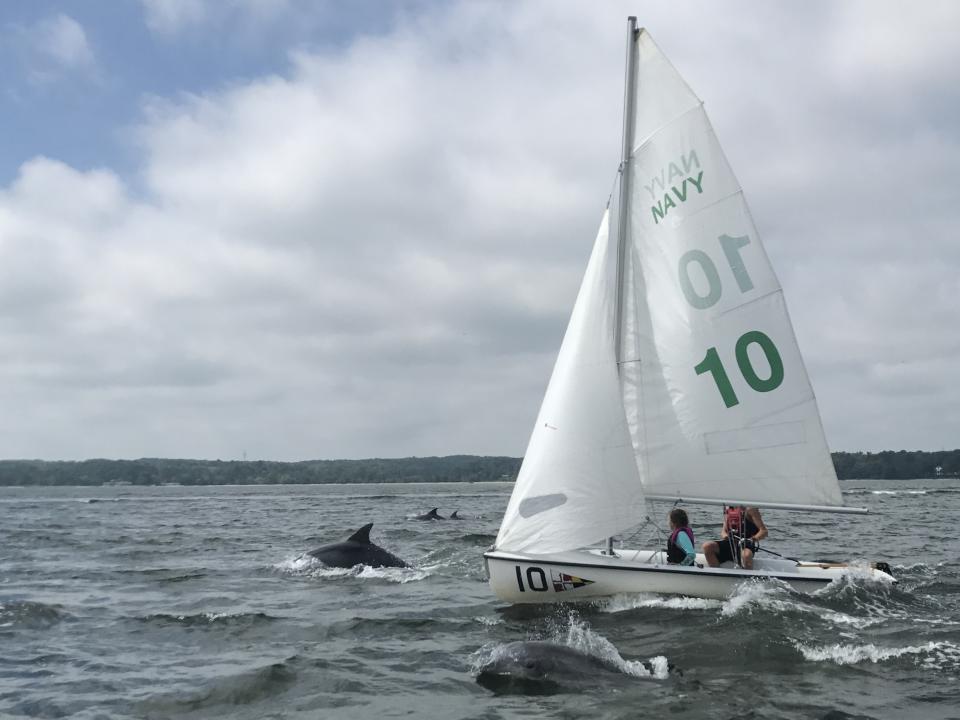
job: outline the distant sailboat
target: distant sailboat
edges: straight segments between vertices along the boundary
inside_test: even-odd
[[[630,17],[623,150],[613,242],[610,209],[604,215],[558,358],[512,495],[493,548],[484,555],[494,591],[511,602],[552,602],[632,592],[670,593],[723,598],[743,579],[776,577],[803,591],[819,589],[846,571],[846,566],[755,557],[754,569],[669,566],[662,550],[589,548],[634,525],[647,515],[646,498],[812,511],[866,512],[844,506],[813,393],[794,335],[781,290],[734,177],[699,100],[635,19]]]

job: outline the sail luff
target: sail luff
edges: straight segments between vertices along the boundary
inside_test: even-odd
[[[623,134],[620,170],[620,187],[618,211],[617,240],[616,296],[614,330],[615,334],[615,356],[618,363],[622,359],[624,288],[624,278],[626,262],[626,255],[629,239],[629,216],[631,184],[631,165],[636,117],[636,85],[638,46],[638,36],[644,30],[637,30],[637,18],[631,15],[628,19],[627,54],[625,80]]]

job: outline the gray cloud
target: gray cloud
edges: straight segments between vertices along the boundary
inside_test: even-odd
[[[121,178],[108,169],[83,173],[50,159],[32,159],[0,194],[0,336],[11,352],[0,359],[0,404],[17,410],[0,418],[0,457],[161,456],[292,458],[523,452],[619,160],[625,4],[597,8],[554,2],[423,6],[376,37],[358,37],[341,51],[291,48],[289,70],[205,93],[148,100],[136,135],[142,151],[141,178]],[[702,98],[743,187],[782,283],[834,449],[953,447],[960,396],[950,374],[957,349],[958,211],[951,171],[957,164],[958,49],[941,28],[956,26],[957,12],[945,3],[909,9],[886,3],[731,4],[718,8],[653,6],[642,20]],[[146,3],[158,31],[211,20],[191,15],[193,4]]]

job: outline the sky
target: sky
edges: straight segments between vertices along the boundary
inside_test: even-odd
[[[164,457],[289,460],[466,454],[523,455],[619,162],[626,16],[634,13],[702,100],[745,195],[782,286],[832,450],[951,449],[960,446],[960,182],[960,4],[945,0],[917,3],[858,1],[683,3],[623,2],[310,2],[298,0],[123,0],[107,3],[36,1],[0,5],[0,460]]]

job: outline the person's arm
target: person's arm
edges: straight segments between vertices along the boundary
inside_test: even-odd
[[[686,532],[679,532],[675,541],[678,547],[685,552],[685,556],[679,565],[687,566],[692,565],[696,558],[696,553],[693,544]]]
[[[750,509],[748,512],[751,519],[758,529],[757,533],[754,534],[751,539],[755,541],[759,541],[765,539],[768,535],[768,531],[763,521],[759,511],[756,509]]]
[[[720,537],[722,540],[726,540],[728,537],[728,528],[726,515],[725,514],[721,532]]]

